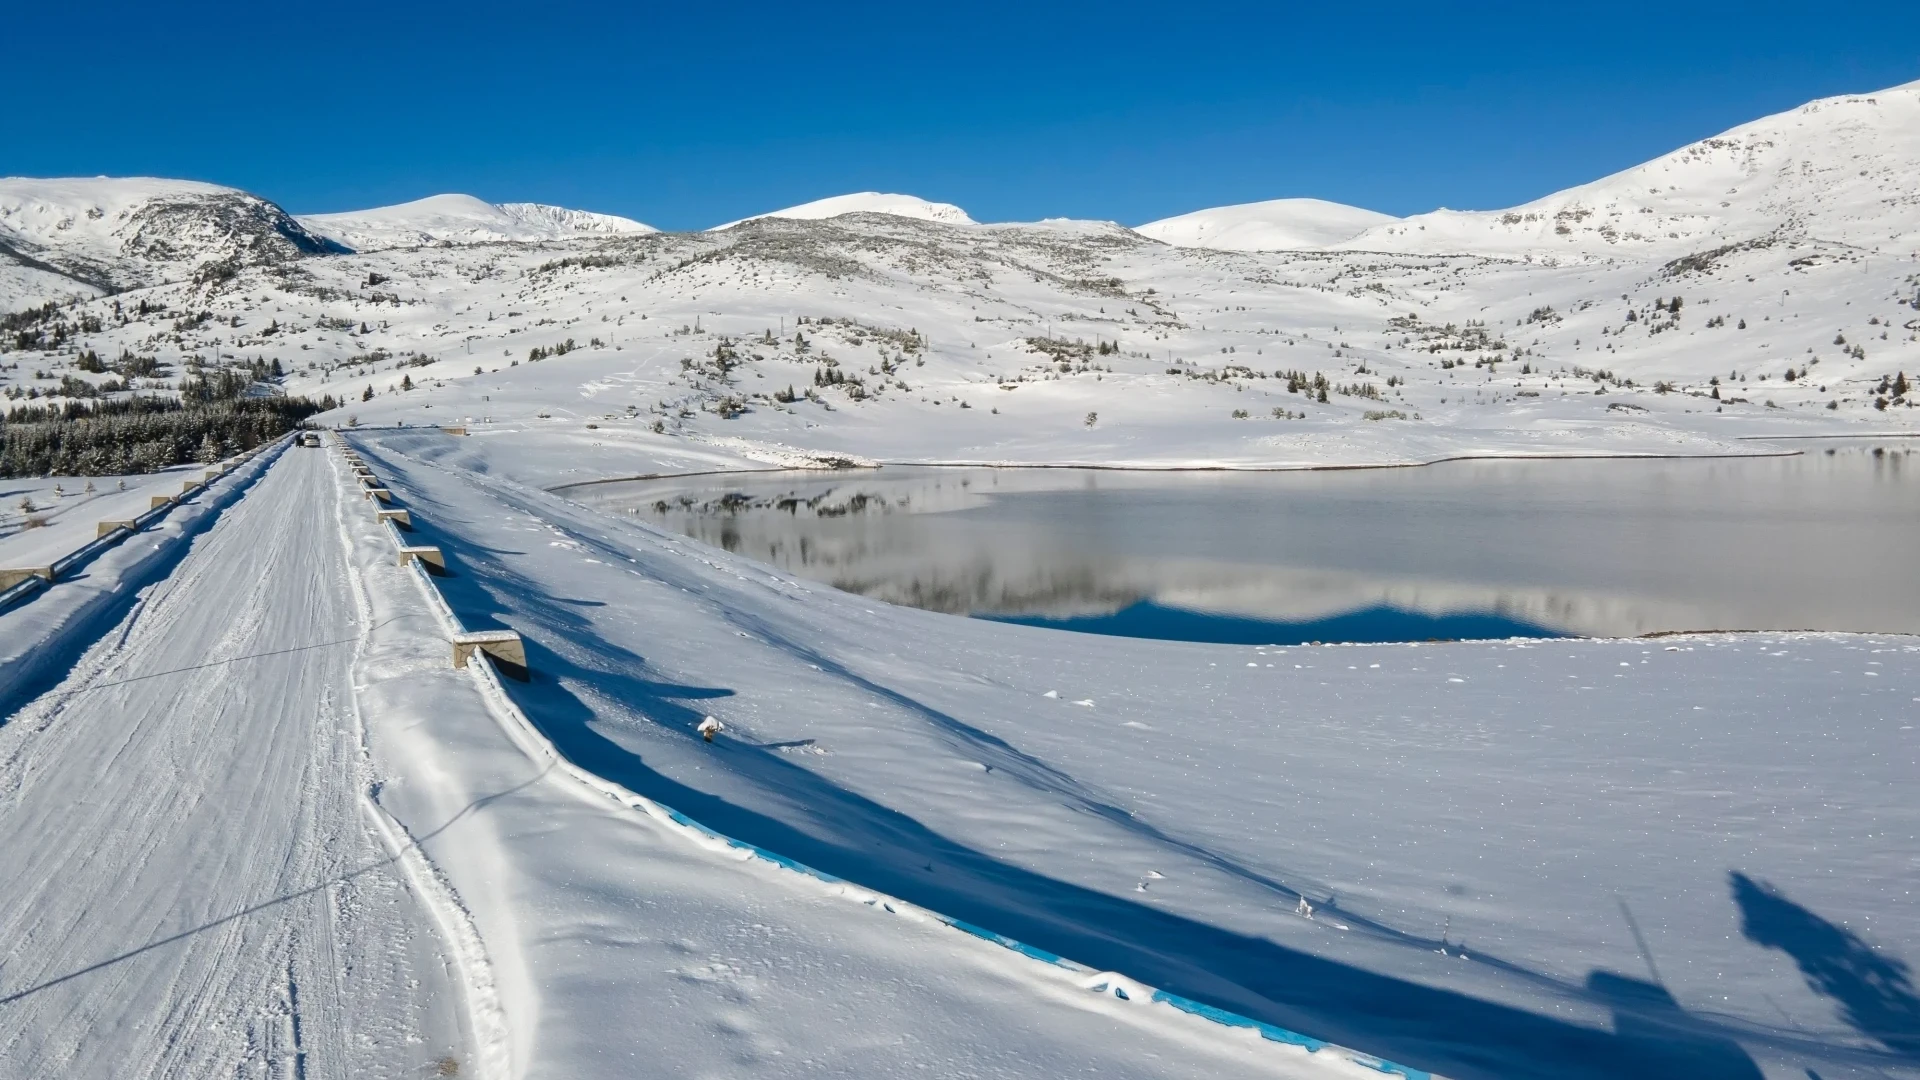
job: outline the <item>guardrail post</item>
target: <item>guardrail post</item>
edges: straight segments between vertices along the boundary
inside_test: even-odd
[[[136,522],[132,520],[105,520],[97,522],[96,540],[107,536],[116,530],[123,529],[130,531],[137,529]]]
[[[519,634],[512,631],[478,631],[455,634],[452,639],[452,658],[455,669],[465,666],[472,654],[477,651],[489,657],[502,674],[520,681],[528,681],[530,677],[523,642]]]
[[[393,522],[406,529],[411,529],[411,522],[410,511],[406,509],[381,509],[376,507],[376,519],[380,522]]]
[[[404,566],[417,559],[426,567],[429,573],[442,574],[446,573],[446,562],[440,547],[429,545],[403,545],[398,548],[400,566]]]
[[[30,578],[40,578],[49,583],[55,579],[52,566],[42,566],[40,567],[29,567],[0,569],[0,591],[5,591]]]

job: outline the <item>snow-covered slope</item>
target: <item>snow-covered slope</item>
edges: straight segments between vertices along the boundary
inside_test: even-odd
[[[9,310],[0,392],[20,399],[84,396],[67,378],[102,386],[165,367],[178,375],[214,356],[281,362],[288,391],[347,399],[361,423],[457,421],[515,429],[515,443],[568,442],[568,480],[660,470],[666,463],[821,460],[1253,467],[1411,463],[1461,455],[1740,452],[1743,436],[1914,428],[1909,378],[1920,370],[1920,254],[1887,238],[1920,238],[1920,193],[1901,190],[1902,176],[1920,175],[1920,90],[1910,87],[1810,107],[1741,129],[1763,182],[1729,182],[1691,224],[1658,241],[1602,228],[1604,214],[1458,216],[1495,255],[1356,251],[1424,237],[1416,220],[1394,222],[1325,250],[1245,252],[1171,246],[1107,222],[961,225],[906,197],[857,196],[703,232],[583,235],[559,258],[547,243],[430,246],[276,262],[220,280],[184,274],[148,293],[21,313],[56,275],[19,267],[0,278],[0,311]],[[1732,135],[1623,175],[1686,174],[1696,196],[1718,183]],[[1589,187],[1620,192],[1612,213],[1629,216],[1629,183],[1617,177]],[[154,361],[106,372],[124,352]]]
[[[1383,213],[1318,199],[1289,198],[1211,208],[1154,221],[1134,228],[1137,233],[1176,246],[1241,251],[1311,250],[1331,246],[1398,219]]]
[[[487,203],[468,194],[444,194],[374,209],[302,216],[299,220],[309,228],[360,251],[407,247],[516,241],[523,242],[573,239],[583,237],[657,232],[653,227],[627,218],[535,203]]]
[[[818,220],[856,213],[878,213],[952,224],[969,224],[973,221],[961,208],[952,204],[932,202],[909,195],[864,192],[826,198],[718,225],[709,231],[730,229],[744,221],[767,217],[806,220]]]
[[[902,609],[799,580],[773,567],[458,464],[473,442],[418,427],[349,436],[402,503],[426,509],[410,542],[440,544],[460,561],[440,589],[459,616],[515,629],[540,648],[541,675],[508,691],[570,760],[746,842],[1061,955],[1446,1076],[1576,1080],[1911,1076],[1912,1028],[1856,1005],[1920,940],[1910,901],[1912,713],[1920,640],[1807,634],[1693,636],[1661,640],[1475,642],[1280,648],[1096,638]],[[610,867],[626,858],[556,818],[534,817],[541,860],[562,861],[569,837]],[[624,943],[619,921],[547,902],[525,932],[587,955],[540,920],[575,918]],[[486,729],[442,717],[444,694],[389,731]],[[713,745],[694,732],[708,714],[724,725]],[[555,868],[542,879],[605,896]],[[443,771],[472,769],[475,756],[460,752]],[[463,835],[443,848],[474,858]],[[649,922],[669,907],[649,892]]]
[[[1866,250],[1911,251],[1920,235],[1920,81],[1878,92],[1824,99],[1729,130],[1633,168],[1505,211],[1462,212],[1444,209],[1371,228],[1341,245],[1350,249],[1409,252],[1466,252],[1505,255],[1679,255],[1729,244],[1783,240],[1824,240]]]
[[[185,277],[206,263],[224,262],[252,264],[343,251],[339,245],[308,230],[277,205],[236,189],[198,182],[148,178],[35,178],[0,178],[0,266],[8,269],[4,279],[57,272],[79,285],[105,290]]]

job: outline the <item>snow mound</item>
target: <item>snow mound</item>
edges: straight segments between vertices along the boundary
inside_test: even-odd
[[[205,263],[230,261],[250,263],[341,251],[337,244],[308,230],[278,205],[237,189],[199,182],[153,178],[0,178],[0,266],[9,266],[9,277],[31,270],[41,275],[60,275],[75,283],[103,291],[183,278]]]
[[[469,195],[442,194],[391,206],[355,211],[301,216],[300,221],[309,228],[358,250],[500,242],[533,242],[608,235],[649,233],[658,231],[651,226],[627,218],[536,203],[491,204]]]
[[[1352,239],[1371,228],[1400,220],[1390,215],[1343,204],[1308,198],[1289,198],[1211,208],[1154,221],[1134,228],[1134,232],[1174,246],[1246,251],[1314,250]]]
[[[819,220],[855,213],[877,213],[952,224],[974,224],[973,220],[959,207],[953,204],[933,202],[909,195],[863,192],[826,198],[747,218],[739,219],[713,227],[710,231],[726,230],[749,220],[768,217],[807,220]]]
[[[1907,250],[1920,241],[1920,194],[1912,180],[1920,171],[1920,81],[1881,91],[1823,99],[1734,128],[1628,170],[1503,211],[1438,211],[1380,225],[1338,245],[1345,249],[1415,253],[1463,253],[1512,256],[1676,255],[1776,237],[1786,241],[1820,240],[1864,247]]]

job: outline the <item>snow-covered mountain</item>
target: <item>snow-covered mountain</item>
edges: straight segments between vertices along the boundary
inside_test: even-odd
[[[1351,239],[1372,228],[1399,220],[1393,216],[1343,204],[1308,198],[1289,198],[1211,208],[1167,218],[1135,227],[1137,233],[1174,246],[1243,251],[1316,250]]]
[[[1730,452],[1727,431],[1831,432],[1851,424],[1912,425],[1907,377],[1920,371],[1920,192],[1920,85],[1809,104],[1601,181],[1502,214],[1422,214],[1325,244],[1367,212],[1301,201],[1203,212],[1158,231],[1208,246],[1171,245],[1108,222],[973,225],[959,208],[878,194],[838,197],[706,232],[573,233],[564,258],[552,251],[553,219],[455,197],[358,215],[363,231],[334,233],[367,249],[339,257],[258,261],[210,276],[145,260],[164,249],[144,222],[162,206],[245,207],[262,219],[245,250],[318,251],[323,240],[270,204],[224,188],[149,181],[129,204],[45,195],[3,217],[17,253],[0,265],[0,312],[89,291],[50,253],[95,252],[98,279],[170,281],[138,299],[115,297],[23,317],[1,347],[0,392],[20,397],[71,396],[81,354],[150,356],[183,370],[217,355],[281,361],[289,391],[352,397],[361,421],[592,419],[590,444],[613,446],[616,427],[676,447],[723,438],[728,459],[1255,465],[1409,462],[1465,453]],[[1284,226],[1319,249],[1220,251],[1218,245]],[[455,243],[483,235],[474,222],[531,227],[539,242]]]
[[[1867,250],[1910,251],[1920,236],[1920,81],[1873,93],[1826,98],[1740,126],[1625,171],[1503,211],[1436,211],[1376,226],[1338,246],[1358,250],[1435,253],[1458,252],[1512,256],[1587,255],[1680,255],[1726,245],[1801,240],[1827,241]]]
[[[188,277],[207,264],[250,264],[345,251],[340,245],[307,229],[276,204],[236,189],[205,183],[164,179],[99,177],[50,179],[0,178],[0,280],[56,293],[89,293]]]
[[[933,202],[909,195],[863,192],[826,198],[714,226],[709,232],[729,229],[745,221],[768,217],[805,220],[821,220],[854,213],[876,213],[953,224],[972,224],[973,220],[959,207],[953,204]]]
[[[525,242],[574,239],[578,237],[652,233],[654,227],[627,218],[535,203],[492,204],[465,194],[441,194],[405,203],[364,210],[301,216],[300,221],[312,230],[360,251],[476,243]]]

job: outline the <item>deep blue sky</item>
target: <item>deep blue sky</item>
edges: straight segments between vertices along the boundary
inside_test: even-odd
[[[246,187],[301,213],[351,209],[457,190],[493,201],[534,200],[627,215],[667,228],[691,228],[849,190],[900,191],[960,204],[981,221],[1090,216],[1135,223],[1206,206],[1284,196],[1322,197],[1394,213],[1506,206],[1614,171],[1727,127],[1817,97],[1920,80],[1920,6],[1910,3],[1542,4],[1113,2],[1090,7],[993,1],[972,4],[622,3],[558,0],[522,7],[355,1],[321,4],[21,2],[6,15],[0,175],[153,174]]]

